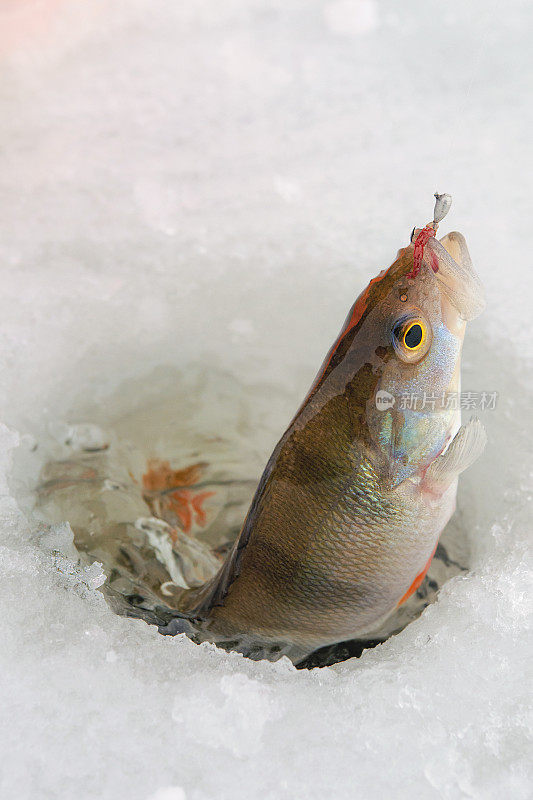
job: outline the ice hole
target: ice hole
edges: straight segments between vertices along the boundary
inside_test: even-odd
[[[36,513],[48,524],[70,523],[74,544],[84,565],[102,564],[106,578],[100,587],[113,609],[123,615],[140,618],[168,632],[172,613],[171,598],[175,587],[200,585],[217,571],[237,536],[269,453],[293,413],[292,394],[265,381],[247,382],[228,371],[192,363],[182,370],[170,365],[160,366],[145,376],[120,383],[104,401],[71,412],[67,420],[52,420],[39,443],[45,462],[37,487]],[[472,541],[477,522],[476,484],[464,477],[456,512],[445,529],[427,575],[420,587],[381,627],[362,640],[352,640],[323,648],[298,664],[302,667],[326,666],[358,655],[397,634],[434,602],[442,586],[453,577],[468,574]],[[192,573],[187,558],[196,542],[207,550],[192,553],[197,572]]]

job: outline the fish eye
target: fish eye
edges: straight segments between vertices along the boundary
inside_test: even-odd
[[[415,350],[421,347],[423,343],[425,334],[424,329],[421,323],[417,321],[409,325],[409,326],[403,334],[403,344],[410,350]]]
[[[414,363],[420,360],[428,352],[431,342],[430,325],[419,315],[404,317],[397,321],[393,328],[393,344],[397,354],[403,361]]]

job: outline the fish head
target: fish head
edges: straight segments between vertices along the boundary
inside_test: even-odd
[[[377,378],[373,398],[368,398],[366,410],[369,441],[379,473],[390,488],[407,479],[423,475],[428,466],[446,447],[460,427],[461,352],[467,323],[484,309],[484,296],[482,284],[473,270],[464,238],[461,234],[451,233],[439,241],[431,237],[426,245],[418,274],[413,276],[413,245],[403,249],[389,271],[389,280],[383,284],[383,294],[374,314],[375,335],[382,343],[374,352],[373,367]]]
[[[393,488],[407,479],[422,475],[429,465],[445,448],[460,426],[460,379],[461,351],[467,322],[476,317],[484,308],[483,287],[472,266],[464,237],[452,232],[439,241],[431,237],[425,246],[418,273],[413,277],[414,244],[403,248],[390,268],[381,272],[369,285],[352,307],[340,335],[328,354],[302,409],[308,415],[331,406],[329,418],[332,430],[335,418],[350,418],[351,436],[363,444],[384,487]]]

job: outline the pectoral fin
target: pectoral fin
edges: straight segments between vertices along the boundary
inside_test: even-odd
[[[423,487],[432,493],[441,494],[446,490],[457,476],[474,463],[483,451],[487,440],[485,429],[481,422],[476,418],[472,418],[467,424],[461,427],[445,452],[431,463],[423,479]]]

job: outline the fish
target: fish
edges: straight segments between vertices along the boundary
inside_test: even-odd
[[[202,586],[180,590],[176,603],[184,625],[174,619],[175,632],[186,631],[197,641],[209,641],[256,658],[274,658],[285,653],[295,661],[324,646],[350,639],[364,638],[377,628],[415,592],[424,578],[444,528],[455,510],[458,476],[478,459],[486,445],[486,432],[478,418],[461,425],[460,392],[461,353],[467,323],[476,318],[485,306],[483,286],[473,267],[464,236],[456,231],[436,239],[437,226],[449,207],[449,196],[437,195],[433,222],[413,232],[410,243],[401,249],[392,265],[373,279],[352,306],[305,399],[273,451],[259,483],[237,540],[219,571]]]
[[[189,450],[196,460],[176,468],[168,459],[148,458],[143,476],[138,471],[139,459],[127,440],[124,445],[89,425],[63,436],[70,449],[68,457],[47,465],[39,491],[41,512],[54,523],[69,518],[78,552],[104,565],[106,580],[102,590],[117,612],[156,624],[162,634],[185,634],[196,642],[209,642],[252,658],[275,660],[286,654],[296,665],[309,664],[308,657],[347,640],[376,643],[398,628],[397,621],[423,592],[422,583],[435,553],[442,562],[441,534],[455,510],[459,475],[481,456],[487,439],[483,425],[475,417],[461,424],[461,353],[467,325],[482,313],[485,303],[483,286],[473,267],[464,236],[454,231],[438,239],[437,231],[451,204],[450,195],[437,195],[432,222],[414,230],[390,267],[381,271],[354,302],[309,391],[273,451],[250,503],[249,481],[224,472],[208,455],[218,440],[204,437]],[[235,532],[229,527],[236,512],[244,522]],[[163,415],[166,432],[172,420],[156,410],[157,420]],[[190,442],[186,427],[178,433]],[[147,422],[131,422],[136,429]]]

